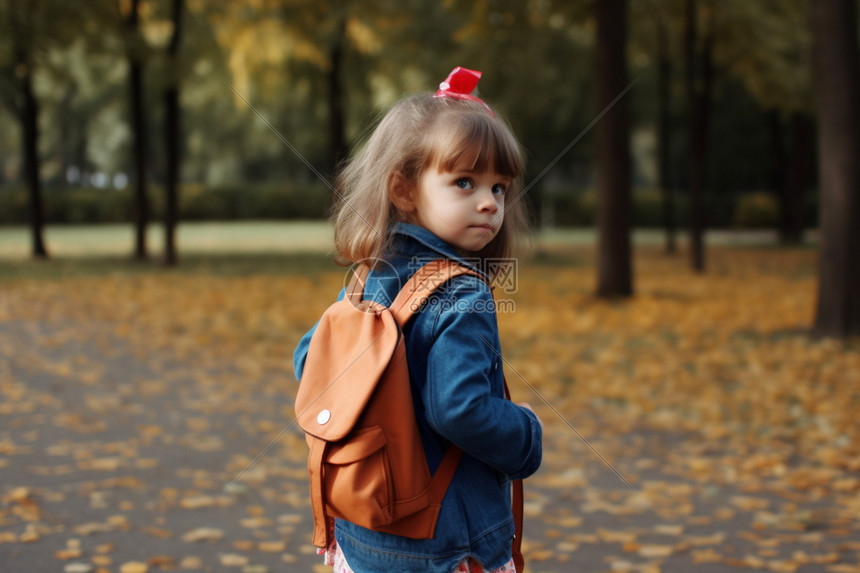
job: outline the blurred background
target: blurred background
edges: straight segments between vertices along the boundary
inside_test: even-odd
[[[376,1],[262,0],[209,2],[202,0],[3,0],[0,16],[0,68],[3,106],[0,110],[0,224],[27,224],[30,218],[25,172],[28,150],[23,131],[32,130],[47,223],[130,222],[135,215],[134,191],[143,169],[151,217],[162,218],[170,160],[164,133],[175,120],[178,181],[178,216],[183,219],[323,218],[331,193],[302,160],[328,178],[336,162],[356,146],[378,113],[406,92],[433,91],[455,65],[482,70],[481,95],[509,118],[529,154],[529,181],[540,175],[577,136],[583,136],[528,192],[539,223],[548,226],[589,226],[595,221],[595,130],[584,131],[603,108],[596,99],[596,18],[591,0]],[[693,64],[696,83],[708,89],[707,222],[712,227],[782,227],[786,240],[797,240],[800,229],[816,224],[815,123],[813,104],[810,4],[804,0],[694,2],[692,39],[688,3],[678,0],[632,0],[614,20],[624,28],[626,78],[634,86],[624,95],[629,111],[634,226],[685,225],[690,174],[688,67]],[[178,92],[178,113],[169,111],[170,90]]]
[[[50,255],[42,230],[46,224],[134,224],[134,258],[150,258],[150,224],[163,224],[162,258],[168,265],[178,262],[176,232],[178,221],[324,220],[334,194],[330,183],[340,164],[358,146],[380,113],[405,93],[433,90],[456,64],[483,71],[480,93],[509,119],[530,157],[525,194],[538,228],[594,227],[598,252],[598,295],[629,296],[632,292],[631,229],[661,230],[667,253],[677,252],[679,231],[689,243],[692,269],[705,271],[705,230],[767,229],[780,244],[803,244],[807,229],[822,232],[821,300],[833,300],[828,331],[839,336],[859,329],[860,314],[848,300],[860,285],[848,254],[860,250],[860,236],[851,230],[860,213],[857,169],[860,90],[856,1],[624,0],[483,0],[478,2],[265,0],[208,2],[201,0],[3,0],[0,9],[0,223],[29,229],[29,252],[37,259]]]

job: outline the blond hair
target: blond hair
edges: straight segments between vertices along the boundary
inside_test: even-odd
[[[441,171],[449,171],[476,152],[472,169],[482,172],[490,168],[513,180],[508,189],[503,222],[497,236],[479,252],[467,254],[481,258],[511,258],[518,243],[529,227],[525,203],[521,195],[525,154],[506,121],[490,112],[479,102],[421,94],[404,99],[395,105],[385,114],[364,145],[348,162],[335,183],[337,199],[333,211],[336,257],[340,264],[348,265],[355,262],[380,259],[387,250],[391,226],[394,222],[408,220],[390,200],[389,187],[395,175],[401,175],[414,186],[426,170],[434,166]]]

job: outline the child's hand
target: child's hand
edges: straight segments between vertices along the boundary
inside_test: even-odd
[[[517,404],[523,407],[532,412],[536,416],[542,430],[543,430],[543,423],[539,416],[538,416],[534,410],[529,404],[524,402],[521,402]]]

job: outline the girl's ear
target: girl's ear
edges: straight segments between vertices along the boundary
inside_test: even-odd
[[[391,203],[399,210],[404,213],[411,213],[415,211],[415,204],[413,196],[414,187],[402,172],[398,170],[394,172],[389,176],[388,183],[388,193]]]

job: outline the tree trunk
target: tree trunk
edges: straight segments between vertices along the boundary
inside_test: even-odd
[[[658,17],[657,25],[658,61],[657,70],[658,160],[658,176],[662,202],[663,222],[665,233],[665,249],[668,254],[675,254],[677,250],[677,232],[675,218],[675,204],[674,191],[671,180],[671,97],[670,93],[671,73],[671,63],[667,36],[668,32],[666,24]]]
[[[38,150],[38,142],[39,136],[38,121],[39,107],[32,86],[32,68],[24,64],[25,72],[21,80],[21,87],[23,99],[23,107],[21,117],[24,174],[30,197],[30,213],[32,256],[36,258],[47,259],[49,255],[43,239],[44,227],[44,214],[43,210]]]
[[[23,7],[16,2],[10,2],[7,8],[10,20],[13,67],[17,80],[15,84],[17,93],[9,99],[19,119],[23,178],[28,189],[30,204],[31,249],[33,258],[47,259],[49,255],[43,238],[44,232],[44,213],[42,199],[39,154],[39,129],[38,125],[39,107],[33,88],[33,76],[32,55],[35,31],[33,19],[34,9],[30,6]]]
[[[771,111],[769,115],[773,160],[771,174],[771,185],[777,197],[779,208],[778,229],[780,243],[784,245],[795,245],[802,242],[804,229],[803,214],[804,196],[810,185],[811,157],[812,150],[810,145],[813,134],[810,123],[803,113],[796,112],[791,115],[788,125],[788,136],[786,136],[786,127],[779,111]]]
[[[331,164],[330,171],[331,180],[334,180],[340,165],[347,157],[347,148],[344,123],[344,92],[342,84],[343,58],[345,33],[346,29],[346,17],[340,20],[335,31],[335,36],[330,55],[330,67],[328,79],[329,139]]]
[[[858,61],[857,12],[855,0],[812,1],[813,34],[815,39],[816,88],[819,120],[818,144],[820,203],[820,246],[818,299],[813,331],[815,335],[841,338],[860,333],[860,265],[857,260],[860,249],[860,175],[857,160],[860,153],[860,113],[857,106],[860,101],[860,65]]]
[[[164,95],[165,113],[165,206],[164,219],[165,241],[164,264],[171,266],[177,264],[178,258],[176,244],[176,228],[178,221],[178,193],[179,147],[177,139],[179,135],[179,90],[175,86],[166,90]]]
[[[701,54],[697,48],[697,11],[696,0],[686,0],[686,37],[685,46],[687,71],[686,78],[689,115],[690,163],[690,236],[691,262],[693,270],[700,273],[705,271],[704,235],[705,225],[705,196],[707,153],[707,143],[709,124],[712,65],[712,40],[709,34],[704,39]]]
[[[622,98],[609,109],[597,125],[597,147],[596,151],[598,203],[597,208],[598,252],[598,276],[597,295],[603,297],[628,297],[633,293],[630,231],[631,221],[629,129],[626,99]],[[626,59],[627,9],[626,0],[595,0],[597,24],[596,79],[598,109],[605,109],[626,87]]]
[[[135,242],[134,259],[144,260],[148,257],[147,238],[147,229],[149,221],[149,209],[147,193],[146,150],[146,125],[144,117],[143,86],[143,68],[139,51],[139,0],[132,0],[129,17],[126,22],[128,36],[133,44],[129,50],[129,94],[130,118],[133,137],[132,162],[134,170],[133,219],[135,230]]]
[[[777,221],[777,226],[781,236],[783,228],[783,205],[787,196],[787,172],[785,142],[785,130],[780,111],[771,108],[766,115],[766,120],[769,133],[771,152],[770,156],[769,181],[770,190],[777,200],[779,207],[779,217]]]
[[[814,127],[811,117],[801,112],[794,112],[788,121],[789,137],[786,172],[784,184],[784,194],[780,202],[780,240],[782,244],[798,244],[802,242],[805,227],[804,210],[806,195],[813,185]]]
[[[168,60],[170,79],[168,86],[164,93],[165,115],[165,148],[166,158],[165,181],[165,245],[164,264],[171,266],[177,264],[178,258],[176,246],[175,234],[178,218],[178,185],[179,181],[180,149],[179,141],[180,133],[180,127],[178,53],[181,37],[181,29],[183,5],[183,0],[172,0],[172,19],[174,27],[170,43],[168,47]]]

